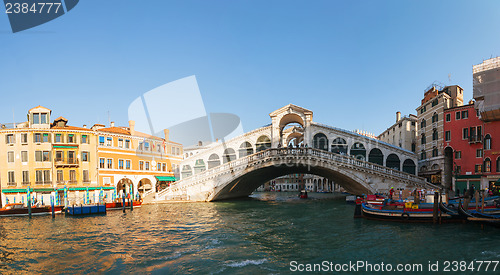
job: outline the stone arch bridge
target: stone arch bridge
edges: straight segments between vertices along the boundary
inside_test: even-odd
[[[217,142],[205,147],[185,149],[186,156],[180,166],[182,179],[156,195],[157,200],[176,200],[209,201],[247,196],[263,183],[274,178],[293,173],[315,174],[334,180],[348,191],[354,194],[385,192],[391,187],[400,188],[412,188],[417,186],[424,188],[437,188],[416,175],[416,157],[414,153],[395,146],[360,134],[313,122],[312,111],[290,104],[270,114],[272,120],[271,124],[249,132],[224,142]]]

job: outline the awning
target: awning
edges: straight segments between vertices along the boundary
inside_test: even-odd
[[[4,189],[3,188],[2,193],[26,193],[26,188],[18,189],[20,188],[17,189]],[[35,188],[30,190],[32,191],[30,192],[49,192],[56,191],[52,188]],[[88,187],[89,191],[94,190],[100,190],[101,188],[104,190],[112,190],[115,188],[113,187],[98,187],[92,186],[94,187]],[[68,191],[86,191],[87,187],[70,187],[69,186]],[[60,187],[55,189],[58,191],[62,191],[65,189]]]
[[[171,176],[154,176],[156,177],[158,181],[177,181],[177,179],[175,177]]]

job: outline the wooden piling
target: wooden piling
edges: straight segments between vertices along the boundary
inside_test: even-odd
[[[479,192],[480,191],[476,190],[474,195],[475,197],[475,202],[476,202],[475,204],[477,213],[479,210]]]
[[[433,222],[434,224],[438,222],[438,208],[439,196],[439,192],[435,192],[434,195],[434,200],[433,217]]]

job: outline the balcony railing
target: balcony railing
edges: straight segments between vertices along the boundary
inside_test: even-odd
[[[22,185],[30,185],[30,182],[28,181],[24,181],[23,180]]]
[[[69,179],[68,184],[77,184],[77,180],[70,180]]]
[[[7,185],[10,186],[17,186],[17,183],[15,182],[8,182]]]
[[[481,135],[472,135],[470,136],[469,137],[469,143],[481,143],[483,139],[483,136]]]
[[[56,167],[63,166],[67,166],[69,167],[74,166],[78,166],[79,164],[79,163],[78,159],[56,159],[55,161],[55,165]]]

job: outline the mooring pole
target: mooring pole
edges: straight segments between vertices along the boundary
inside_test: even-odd
[[[54,203],[54,197],[51,193],[51,206],[52,218],[55,218],[55,214]]]
[[[123,213],[125,213],[125,202],[126,204],[125,197],[125,192],[123,192],[122,195],[122,203]]]
[[[433,222],[434,224],[437,223],[438,219],[438,208],[439,196],[439,192],[435,192],[434,195],[434,200],[433,217]]]

